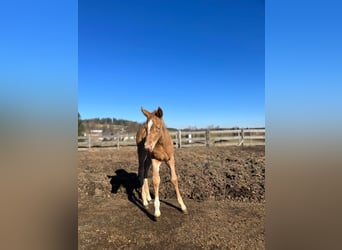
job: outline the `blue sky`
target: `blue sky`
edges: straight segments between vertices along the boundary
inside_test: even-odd
[[[78,24],[78,54],[79,58],[78,71],[78,109],[83,119],[99,117],[103,118],[107,117],[127,119],[141,122],[145,119],[140,110],[141,105],[150,111],[160,106],[164,111],[164,119],[168,127],[184,128],[189,126],[204,127],[211,125],[223,127],[246,127],[265,126],[265,78],[264,1],[108,1],[87,1],[79,1]]]
[[[73,119],[77,110],[77,91],[78,46],[77,33],[78,29],[77,20],[77,1],[63,0],[53,1],[36,0],[32,1],[15,0],[2,2],[0,10],[0,28],[1,32],[0,45],[0,82],[1,86],[0,97],[0,108],[1,118],[5,114],[14,119],[20,120],[13,123],[25,126],[25,132],[30,127],[52,127],[46,123],[52,123],[60,129],[66,127],[61,125],[66,110],[74,113],[67,113],[67,117]],[[51,129],[49,133],[58,129]]]

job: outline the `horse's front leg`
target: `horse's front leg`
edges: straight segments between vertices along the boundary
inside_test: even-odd
[[[152,159],[153,175],[153,179],[152,177],[153,182],[155,199],[154,204],[155,210],[155,214],[154,212],[155,217],[160,217],[161,213],[160,212],[160,208],[159,193],[160,177],[159,172],[159,168],[161,164],[161,162],[155,159]]]
[[[142,196],[143,204],[146,208],[151,200],[152,200],[150,194],[148,180],[148,173],[150,168],[151,162],[151,157],[148,153],[146,159],[145,157],[144,165],[143,170],[144,168],[143,175],[143,183],[141,191],[142,191]]]

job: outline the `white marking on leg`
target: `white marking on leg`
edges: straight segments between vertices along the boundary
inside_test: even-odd
[[[155,217],[159,217],[161,215],[160,208],[160,204],[159,197],[155,197],[154,205],[155,209]]]
[[[181,206],[181,208],[183,212],[187,212],[187,209],[181,197],[178,201]]]
[[[153,173],[153,179],[154,189],[155,199],[154,203],[155,211],[155,217],[159,217],[161,214],[160,210],[159,193],[159,186],[160,182],[159,169],[161,162],[155,159],[152,159]]]
[[[150,130],[153,124],[153,122],[154,121],[150,120],[148,122],[148,135],[150,132]]]

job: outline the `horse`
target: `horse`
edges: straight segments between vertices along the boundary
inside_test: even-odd
[[[173,142],[163,120],[163,111],[159,106],[157,110],[150,112],[141,107],[142,113],[146,116],[147,120],[137,131],[136,140],[139,163],[138,175],[141,188],[141,196],[144,206],[147,207],[148,203],[152,201],[150,194],[148,180],[148,172],[152,163],[153,178],[152,179],[154,190],[154,206],[155,210],[154,215],[157,219],[161,214],[160,210],[159,191],[160,179],[159,170],[161,163],[165,162],[171,170],[171,181],[175,188],[177,199],[182,211],[186,214],[187,213],[187,209],[182,199],[178,185],[178,179],[175,168],[175,162]]]

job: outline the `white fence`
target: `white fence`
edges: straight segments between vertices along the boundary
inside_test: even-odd
[[[212,130],[204,130],[192,131],[188,130],[169,131],[175,147],[179,148],[195,146],[230,146],[253,145],[265,145],[265,127],[260,129],[228,129],[222,130],[218,129]],[[136,141],[135,134],[128,134],[124,135],[118,134],[117,135],[107,136],[82,136],[78,137],[78,148],[105,147],[114,147],[118,148],[126,146],[136,146]]]

